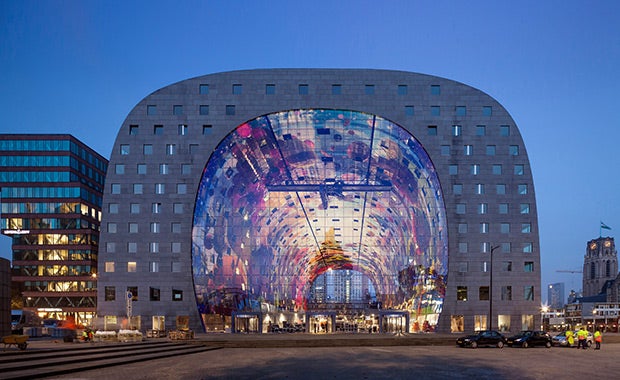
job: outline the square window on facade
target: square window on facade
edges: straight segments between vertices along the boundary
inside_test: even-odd
[[[181,223],[176,222],[172,222],[174,223],[171,223],[171,232],[174,233],[181,233]]]
[[[456,116],[466,116],[466,106],[456,106],[455,113],[456,111]]]
[[[528,188],[527,184],[519,184],[518,187],[518,194],[522,195],[526,195],[528,192]]]
[[[444,156],[449,156],[450,154],[450,145],[442,145],[440,149],[441,149],[441,155]]]
[[[117,224],[115,223],[108,223],[107,225],[107,229],[108,233],[116,233],[117,231]]]
[[[157,194],[162,195],[160,194],[165,194],[165,184],[161,183],[157,183],[156,185],[155,183],[155,189],[154,193]]]
[[[500,136],[502,136],[507,137],[505,136],[510,136],[510,126],[508,125],[501,125],[500,128]]]
[[[461,136],[462,132],[462,128],[461,125],[453,125],[452,128],[452,135],[456,137]]]
[[[496,187],[496,194],[501,195],[505,195],[506,193],[506,185],[504,184],[497,184]]]
[[[487,223],[480,223],[480,232],[481,234],[485,234],[489,232],[489,224]]]
[[[467,286],[457,286],[457,301],[467,301]]]
[[[501,300],[504,301],[511,301],[512,299],[512,286],[502,286],[501,289]]]
[[[509,242],[504,242],[502,243],[501,244],[501,252],[504,253],[511,253],[511,243]]]
[[[120,154],[123,155],[129,155],[130,153],[130,145],[128,144],[121,144],[120,147]]]
[[[531,233],[531,224],[529,223],[522,223],[521,230],[522,233]]]
[[[458,233],[465,234],[468,232],[468,227],[467,223],[459,223],[458,226]]]
[[[226,115],[231,116],[236,114],[236,110],[235,105],[226,105],[225,110]]]
[[[209,115],[209,105],[200,105],[199,108],[199,114],[203,116]]]
[[[243,90],[242,84],[233,84],[232,87],[232,93],[235,95],[240,95],[242,94]]]
[[[519,154],[519,146],[515,145],[511,145],[510,147],[509,145],[509,155],[514,156],[518,156]]]
[[[132,135],[138,135],[139,131],[139,126],[137,125],[130,125],[129,130],[129,134]]]
[[[175,301],[182,301],[183,299],[183,291],[181,290],[173,289],[172,292],[172,300]]]
[[[209,93],[209,85],[207,84],[200,84],[199,87],[199,94],[204,95],[208,95]]]
[[[158,214],[162,212],[162,203],[152,203],[152,213],[154,214]]]
[[[266,84],[265,89],[265,94],[268,95],[274,95],[276,92],[276,85],[274,84]]]
[[[159,262],[149,262],[149,270],[151,273],[155,273],[159,272]]]
[[[414,116],[415,114],[415,110],[413,105],[407,105],[404,107],[405,115],[408,116]],[[430,126],[429,129],[431,128]],[[436,131],[436,126],[435,129]]]
[[[137,270],[137,263],[135,262],[127,262],[127,272],[130,273],[135,273]]]
[[[174,260],[171,264],[171,271],[174,273],[180,273],[182,269],[182,267],[181,262],[175,261]]]
[[[479,175],[480,173],[480,165],[478,164],[472,164],[470,167],[470,174],[473,175]]]
[[[137,253],[137,243],[135,242],[129,242],[127,246],[128,249],[128,253],[133,254]]]
[[[176,144],[166,144],[166,155],[172,155],[176,154]]]
[[[204,126],[203,124],[202,133],[204,135],[210,135],[212,132],[212,125],[206,124]]]
[[[440,110],[441,110],[440,106],[431,106],[430,108],[431,116],[440,116]]]
[[[153,130],[154,135],[163,135],[163,131],[164,131],[163,125],[154,125]]]
[[[298,87],[298,91],[299,95],[307,95],[309,92],[309,88],[308,84],[299,84]]]
[[[492,165],[492,174],[495,175],[501,175],[502,173],[502,165],[500,164],[496,164]]]
[[[530,210],[530,204],[520,204],[520,213],[523,214],[529,214]]]
[[[479,300],[484,301],[488,301],[489,299],[489,287],[487,286],[483,286],[479,287]]]
[[[157,114],[157,106],[155,105],[147,105],[147,115],[150,116],[156,116]]]
[[[192,165],[190,164],[182,164],[181,167],[181,174],[186,175],[191,174],[191,169]]]
[[[534,286],[524,286],[524,300],[529,301],[533,301],[534,299]]]
[[[121,185],[116,183],[112,183],[114,184],[111,184],[111,193],[114,194],[120,194],[121,192]]]
[[[473,155],[473,145],[464,145],[464,155],[468,156]]]
[[[460,242],[459,241],[458,246],[459,253],[467,253],[468,251],[468,244],[465,242]]]
[[[408,93],[408,86],[406,85],[398,85],[397,92],[398,95],[407,95]]]
[[[524,175],[524,165],[518,164],[514,166],[514,175],[518,175],[519,176]]]
[[[427,127],[428,135],[431,136],[436,136],[437,134],[437,126],[429,126]]]
[[[492,116],[492,107],[490,106],[483,106],[482,109],[482,115],[485,116]]]
[[[159,253],[159,242],[151,242],[149,245],[149,249],[150,253]]]
[[[105,301],[115,301],[116,296],[115,293],[115,287],[113,286],[105,286]]]
[[[481,195],[485,194],[485,185],[483,184],[476,184],[475,190],[476,192],[476,194]]]
[[[478,214],[486,214],[488,211],[488,204],[484,203],[480,203],[479,205],[478,203]]]
[[[486,126],[484,125],[477,125],[476,128],[476,136],[485,136],[486,134]]]
[[[342,87],[341,84],[332,84],[332,88],[331,86],[332,91],[332,95],[341,95],[342,91]]]
[[[468,263],[466,262],[459,262],[457,266],[457,271],[460,273],[464,273],[468,272]]]
[[[373,95],[375,92],[375,86],[371,84],[367,84],[366,86],[365,84],[365,94],[368,95]]]
[[[430,87],[430,91],[432,95],[440,95],[440,85],[431,85]]]
[[[508,223],[501,223],[500,226],[500,232],[506,234],[510,233],[510,224]]]
[[[105,272],[110,272],[108,273],[115,272],[115,262],[105,262]]]
[[[177,184],[177,194],[186,194],[187,192],[187,185],[185,184]]]
[[[530,261],[526,261],[525,263],[524,261],[524,272],[533,272],[534,270],[534,262]]]
[[[508,214],[508,204],[506,203],[500,203],[498,206],[498,210],[499,214]]]
[[[147,174],[147,165],[145,164],[138,164],[137,167],[137,174]]]
[[[461,184],[453,184],[452,188],[454,196],[455,195],[461,195],[463,192],[463,185]]]
[[[133,301],[138,301],[138,287],[133,286],[131,287],[127,287],[127,294],[128,296],[131,292],[132,300]]]
[[[163,163],[159,165],[159,174],[164,175],[168,175],[169,173],[169,165],[165,163]]]
[[[190,144],[189,146],[189,150],[190,154],[195,154],[199,153],[199,145],[197,144]]]
[[[496,154],[496,146],[494,145],[487,145],[486,148],[486,155],[493,156]]]
[[[110,203],[108,206],[108,210],[110,214],[118,214],[119,208],[119,204],[117,203]]]
[[[184,210],[183,205],[182,203],[174,203],[173,206],[173,212],[176,214],[183,214]]]
[[[133,187],[133,194],[143,194],[143,184],[134,184]]]
[[[178,116],[183,115],[183,106],[181,105],[174,105],[173,108],[173,115]]]
[[[130,206],[130,213],[133,214],[139,214],[140,212],[140,204],[138,203],[131,203]]]
[[[160,223],[158,222],[151,222],[150,225],[150,232],[153,233],[160,233]]]
[[[531,243],[524,243],[523,246],[522,252],[525,253],[532,253],[533,251],[533,244]]]
[[[181,243],[179,242],[172,242],[171,245],[171,249],[172,253],[180,253],[181,251]]]
[[[457,175],[458,173],[458,165],[454,164],[450,165],[449,166],[449,175]]]
[[[508,272],[512,271],[512,261],[502,261],[502,266],[501,270],[504,271],[508,271]]]
[[[184,124],[179,124],[178,127],[178,135],[183,136],[187,135],[188,130],[188,126]]]
[[[128,225],[128,232],[131,233],[138,233],[139,231],[139,224],[134,222],[130,222]]]
[[[150,144],[144,144],[143,147],[143,154],[146,155],[152,155],[153,153],[153,146]]]
[[[160,301],[160,290],[159,288],[149,287],[149,300],[155,302]]]
[[[466,205],[462,203],[458,203],[460,204],[456,204],[456,213],[459,214],[465,214],[466,212]]]

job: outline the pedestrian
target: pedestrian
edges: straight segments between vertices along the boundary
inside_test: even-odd
[[[588,332],[583,328],[585,327],[581,327],[579,331],[577,332],[578,344],[577,348],[587,349],[587,340]]]
[[[594,334],[594,338],[596,346],[595,348],[596,350],[600,350],[600,348],[602,340],[602,333],[598,329]]]
[[[572,347],[574,344],[574,334],[572,330],[567,330],[565,334],[566,335],[567,347]]]

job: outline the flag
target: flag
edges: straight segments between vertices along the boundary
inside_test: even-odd
[[[605,223],[601,222],[600,223],[600,228],[603,229],[611,230],[611,227],[607,226]]]

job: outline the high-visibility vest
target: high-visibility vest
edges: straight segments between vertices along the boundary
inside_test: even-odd
[[[598,331],[596,331],[594,335],[595,341],[598,342],[602,342],[602,334]]]

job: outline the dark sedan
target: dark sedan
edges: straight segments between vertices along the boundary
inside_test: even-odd
[[[521,347],[525,348],[539,346],[543,346],[549,348],[552,346],[552,340],[551,336],[547,333],[543,331],[539,331],[525,330],[527,331],[522,331],[518,334],[507,339],[507,344],[512,347]]]
[[[457,339],[456,344],[461,347],[467,347],[476,348],[482,346],[492,346],[500,348],[503,348],[506,343],[506,338],[500,333],[496,331],[490,330],[484,330],[472,335],[468,335]]]

